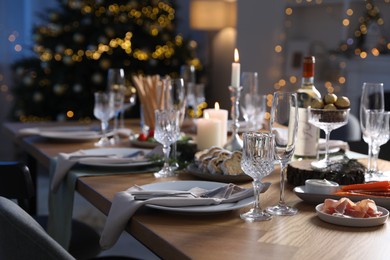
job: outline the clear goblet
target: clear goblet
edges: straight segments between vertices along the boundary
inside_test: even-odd
[[[240,215],[241,218],[249,222],[257,221],[270,220],[273,216],[260,208],[260,193],[264,185],[261,181],[262,178],[270,174],[274,168],[274,135],[270,133],[260,132],[247,132],[243,134],[243,150],[241,162],[241,166],[245,174],[253,178],[253,183],[255,200],[254,207],[247,212]]]
[[[115,113],[114,102],[114,95],[111,93],[96,92],[94,95],[95,99],[94,108],[94,116],[100,120],[101,122],[102,137],[96,144],[95,142],[95,146],[106,146],[110,145],[110,142],[107,136],[107,134],[108,124],[109,120],[113,118]]]
[[[372,169],[373,153],[373,143],[375,138],[374,133],[370,130],[375,130],[372,125],[366,125],[369,123],[371,124],[373,121],[366,118],[368,114],[367,111],[378,112],[384,112],[384,92],[383,83],[364,83],[362,88],[362,92],[360,104],[360,123],[361,129],[363,136],[364,141],[368,144],[368,159],[366,175],[369,176],[374,170]]]
[[[176,142],[180,134],[179,119],[179,115],[180,115],[179,111],[175,110],[155,110],[155,128],[154,137],[156,141],[162,144],[163,148],[164,158],[165,158],[163,167],[159,172],[153,173],[156,178],[174,176],[173,170],[169,164],[169,159],[170,145]]]
[[[325,145],[325,155],[323,159],[318,161],[311,162],[312,167],[318,169],[326,169],[331,163],[329,156],[329,139],[331,131],[347,124],[349,115],[350,109],[338,109],[334,110],[328,109],[315,109],[308,107],[308,121],[313,125],[321,129],[325,132],[325,136],[326,140]]]
[[[297,94],[292,92],[275,92],[274,94],[272,106],[271,110],[270,127],[271,132],[275,135],[274,150],[275,154],[275,158],[280,164],[280,198],[278,204],[271,207],[267,207],[267,212],[276,215],[290,216],[295,215],[298,211],[297,209],[286,205],[284,198],[285,185],[286,179],[286,168],[287,164],[291,159],[295,150],[295,146],[298,124],[298,117]]]

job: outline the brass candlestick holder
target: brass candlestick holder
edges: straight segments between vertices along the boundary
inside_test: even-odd
[[[229,88],[231,99],[232,105],[231,109],[232,125],[231,124],[232,134],[231,138],[228,142],[224,147],[226,149],[230,151],[233,151],[242,150],[243,146],[243,142],[239,135],[238,136],[239,120],[239,106],[240,94],[243,87],[235,87],[229,86]]]

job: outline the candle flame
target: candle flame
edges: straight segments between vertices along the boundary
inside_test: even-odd
[[[209,113],[207,112],[204,113],[204,118],[207,119],[209,119]]]
[[[239,62],[239,53],[237,48],[235,48],[234,53],[234,60],[235,62]]]
[[[215,110],[219,110],[220,108],[220,107],[218,102],[215,102],[215,107],[214,105]]]

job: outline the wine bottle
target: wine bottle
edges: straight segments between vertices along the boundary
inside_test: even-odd
[[[297,90],[298,102],[298,109],[299,119],[297,136],[294,155],[294,160],[311,159],[317,158],[318,152],[319,133],[319,129],[308,122],[308,114],[307,107],[310,106],[312,99],[321,99],[321,95],[315,87],[314,82],[314,74],[315,56],[309,56],[304,58],[303,65],[302,82],[301,87]]]

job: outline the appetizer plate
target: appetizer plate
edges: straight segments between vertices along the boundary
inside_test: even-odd
[[[187,166],[187,172],[193,175],[202,179],[214,181],[224,182],[227,183],[231,182],[235,183],[240,182],[248,182],[253,180],[250,176],[244,174],[236,175],[231,175],[213,174],[209,172],[205,172],[201,170],[194,164],[191,164]]]
[[[370,199],[374,201],[375,201],[376,205],[389,209],[390,209],[390,197],[388,198],[373,197],[365,196],[347,196],[345,195],[341,196],[329,194],[323,194],[307,192],[305,186],[298,186],[293,189],[293,190],[296,195],[301,199],[306,202],[313,204],[318,204],[324,202],[324,200],[328,198],[338,200],[343,197],[347,197],[353,201],[359,201],[365,199]]]
[[[254,197],[250,197],[234,203],[222,203],[217,205],[199,206],[176,207],[172,207],[155,205],[151,205],[147,204],[146,206],[162,210],[184,213],[216,213],[234,210],[242,208],[250,205],[254,202]],[[172,181],[168,182],[162,182],[149,184],[141,186],[144,190],[180,190],[187,191],[193,188],[197,187],[210,190],[216,188],[226,185],[226,183],[205,181]]]
[[[379,217],[363,218],[358,218],[338,216],[328,214],[321,211],[323,206],[323,203],[322,203],[316,206],[316,208],[317,216],[322,220],[329,223],[337,225],[353,227],[372,227],[382,225],[388,220],[389,215],[389,211],[383,207],[377,206],[378,210],[382,212],[384,214],[383,215]]]
[[[154,161],[144,160],[137,160],[134,158],[127,158],[125,157],[137,152],[138,151],[142,151],[145,155],[152,150],[146,149],[124,148],[97,148],[95,149],[89,149],[83,150],[87,156],[92,156],[89,158],[83,158],[79,160],[80,164],[89,166],[110,167],[118,168],[127,167],[134,167],[149,166],[154,164]],[[119,158],[112,158],[108,157],[104,158],[92,157],[95,156],[103,156],[106,155],[117,155]]]

